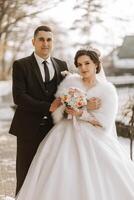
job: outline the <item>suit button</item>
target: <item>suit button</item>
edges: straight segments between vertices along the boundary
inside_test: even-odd
[[[44,116],[43,119],[47,119],[47,116]]]

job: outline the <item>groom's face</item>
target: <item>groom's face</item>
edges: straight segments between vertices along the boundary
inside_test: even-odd
[[[52,32],[44,31],[39,31],[32,41],[33,45],[35,48],[35,53],[39,56],[44,59],[47,59],[50,55],[52,50],[53,42],[53,34]]]

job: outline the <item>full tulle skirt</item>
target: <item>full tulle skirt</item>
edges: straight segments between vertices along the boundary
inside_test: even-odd
[[[63,120],[59,124],[55,125],[40,145],[32,163],[24,183],[16,199],[17,200],[134,200],[134,163],[129,158],[127,154],[116,138],[112,137],[100,128],[96,128],[86,122],[77,121],[77,127],[72,120]]]

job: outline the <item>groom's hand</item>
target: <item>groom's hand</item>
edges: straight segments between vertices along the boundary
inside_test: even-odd
[[[61,104],[62,106],[61,99],[60,98],[56,98],[51,104],[49,111],[52,112],[54,112]]]
[[[101,99],[96,97],[93,97],[89,99],[87,103],[87,109],[90,110],[96,110],[100,108],[101,106]]]

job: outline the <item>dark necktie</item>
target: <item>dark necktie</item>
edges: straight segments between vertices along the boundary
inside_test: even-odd
[[[50,78],[50,76],[47,64],[46,65],[46,61],[41,62],[44,64],[44,68],[45,76],[45,82],[49,82]]]

